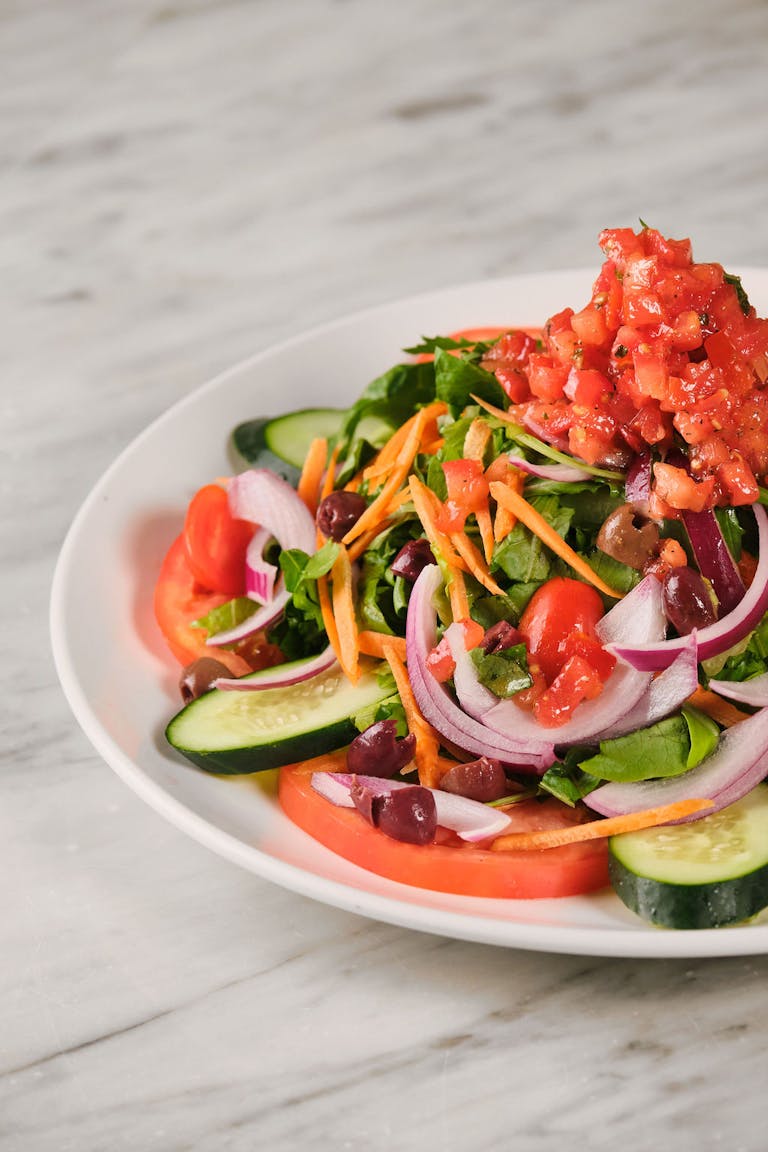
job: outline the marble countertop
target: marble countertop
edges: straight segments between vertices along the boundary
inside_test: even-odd
[[[764,204],[768,175],[768,123],[764,109],[768,8],[759,0],[539,3],[340,0],[104,0],[8,0],[0,13],[4,382],[2,388],[3,745],[0,796],[0,1147],[3,1152],[242,1150],[466,1150],[689,1149],[741,1152],[764,1149],[768,958],[639,962],[528,954],[421,935],[321,906],[237,870],[161,821],[106,768],[79,731],[57,685],[47,637],[47,602],[54,560],[75,510],[112,458],[155,416],[218,370],[296,330],[370,303],[483,276],[597,263],[596,234],[605,224],[633,224],[639,215],[673,234],[692,234],[697,255],[739,267],[768,264]]]

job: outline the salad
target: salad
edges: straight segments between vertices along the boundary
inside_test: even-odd
[[[363,867],[404,883],[461,894],[521,899],[573,895],[611,886],[630,909],[652,923],[674,928],[718,927],[750,919],[768,905],[768,519],[768,320],[758,318],[738,277],[714,263],[694,263],[689,240],[672,240],[643,224],[640,230],[608,229],[598,238],[605,258],[589,299],[549,317],[540,329],[489,328],[425,337],[345,410],[321,408],[248,421],[234,429],[235,475],[206,482],[189,503],[182,531],[167,553],[154,588],[156,620],[180,665],[183,706],[166,728],[169,743],[198,767],[222,775],[279,769],[279,801],[289,818],[322,843]]]

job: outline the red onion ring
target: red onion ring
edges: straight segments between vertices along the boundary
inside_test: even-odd
[[[735,725],[723,733],[715,751],[697,766],[679,776],[633,783],[611,783],[603,785],[587,795],[583,800],[589,807],[605,816],[619,816],[692,798],[713,800],[714,807],[670,823],[687,823],[717,812],[740,799],[759,783],[768,774],[768,709],[764,709],[750,718]]]
[[[266,544],[268,537],[274,537],[283,549],[297,548],[309,554],[315,551],[315,526],[312,516],[293,488],[279,477],[265,469],[251,469],[233,478],[227,486],[230,510],[235,518],[251,521],[258,526],[254,538]],[[271,588],[272,596],[259,610],[236,627],[207,637],[206,644],[215,645],[234,643],[270,626],[282,613],[290,598],[281,576]],[[252,541],[255,551],[260,545]]]
[[[227,691],[260,691],[277,687],[283,687],[303,682],[332,667],[336,660],[333,650],[329,645],[323,652],[312,658],[291,662],[265,670],[254,677],[230,678],[222,677],[212,682],[212,687]]]
[[[653,679],[634,708],[608,729],[595,734],[595,740],[606,740],[652,725],[675,711],[688,699],[698,686],[698,668],[695,634],[687,638],[689,642],[668,668]]]
[[[768,672],[742,682],[734,682],[717,680],[713,679],[709,680],[708,687],[723,697],[745,705],[757,707],[768,707]]]
[[[702,661],[726,651],[754,629],[768,608],[768,518],[765,511],[758,503],[752,506],[757,524],[759,545],[757,566],[752,584],[737,607],[717,622],[702,629],[697,634],[698,660]],[[657,671],[668,667],[686,644],[686,637],[679,637],[655,643],[636,644],[616,643],[609,645],[616,655],[640,671]]]
[[[701,573],[711,584],[718,601],[718,614],[721,618],[734,610],[745,596],[745,586],[734,560],[729,550],[713,510],[708,509],[699,512],[685,511],[682,516],[697,564]]]
[[[437,565],[427,565],[414,583],[409,602],[406,629],[408,673],[417,703],[425,718],[444,738],[459,748],[479,756],[484,755],[521,768],[542,773],[555,761],[553,743],[539,735],[536,740],[519,739],[494,732],[472,718],[451,699],[445,687],[437,682],[426,667],[426,658],[436,639],[436,613],[431,600],[443,581]]]
[[[641,451],[634,459],[628,471],[625,482],[625,493],[626,501],[634,506],[642,513],[647,513],[651,492],[651,485],[652,477],[650,451]]]
[[[246,595],[263,605],[268,603],[274,597],[275,581],[278,575],[278,569],[273,565],[266,562],[263,558],[263,551],[272,536],[267,529],[258,527],[248,546],[245,559],[246,573]]]

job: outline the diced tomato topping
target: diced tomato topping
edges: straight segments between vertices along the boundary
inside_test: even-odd
[[[549,688],[539,697],[534,706],[534,715],[540,724],[549,728],[561,726],[568,721],[574,710],[583,701],[593,699],[602,692],[603,682],[595,668],[580,656],[576,655],[569,658]]]
[[[487,506],[489,487],[480,461],[462,458],[457,460],[445,461],[443,465],[447,488],[447,500],[444,514],[440,516],[438,522],[441,529],[449,532],[462,530],[468,514],[479,510]]]
[[[651,444],[662,457],[680,439],[688,446],[691,476],[684,480],[662,472],[657,475],[652,500],[658,510],[753,502],[757,483],[768,473],[768,319],[758,318],[719,264],[693,264],[690,240],[671,240],[651,227],[635,232],[628,228],[603,230],[598,240],[606,256],[589,300],[579,312],[567,307],[550,318],[538,344],[528,334],[508,332],[487,356],[483,365],[493,371],[513,404],[511,414],[536,436],[591,463],[618,467],[629,449],[637,453]]]
[[[616,657],[606,650],[595,636],[577,630],[570,634],[563,647],[563,655],[566,660],[574,656],[579,656],[594,669],[601,681],[605,682],[614,670],[616,663]]]
[[[455,663],[447,640],[443,637],[439,642],[428,654],[426,658],[426,666],[434,677],[439,683],[444,683],[453,676],[455,669]]]

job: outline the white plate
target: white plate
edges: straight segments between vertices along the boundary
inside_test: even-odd
[[[185,832],[230,860],[296,892],[372,918],[443,935],[513,947],[580,954],[645,957],[691,957],[768,952],[768,923],[711,931],[677,933],[649,928],[627,911],[609,891],[593,897],[538,901],[506,901],[444,895],[400,885],[359,869],[313,841],[284,818],[272,797],[250,779],[222,780],[196,770],[170,752],[162,736],[165,724],[178,705],[177,672],[151,615],[153,582],[166,548],[179,530],[187,500],[200,485],[227,470],[226,442],[233,425],[245,419],[303,406],[347,405],[369,380],[398,360],[400,348],[416,343],[420,336],[472,326],[514,324],[535,326],[567,304],[587,300],[593,272],[566,272],[481,282],[417,297],[365,312],[313,331],[251,358],[196,391],[155,422],[124,451],[94,488],[78,514],[62,548],[53,583],[51,609],[52,642],[60,679],[75,715],[96,749],[123,779],[158,812]],[[768,311],[768,270],[746,270],[743,281],[759,311]]]

